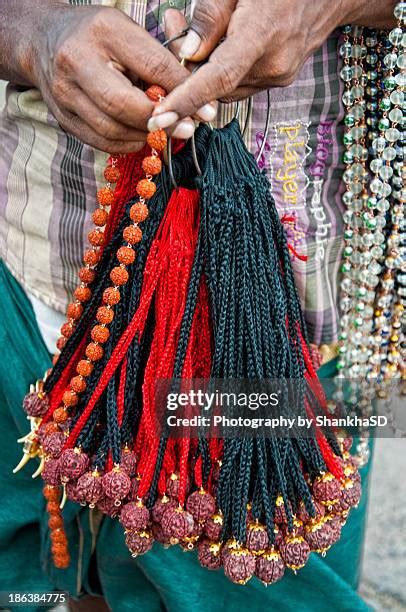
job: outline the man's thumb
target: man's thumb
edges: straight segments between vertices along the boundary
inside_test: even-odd
[[[195,6],[189,32],[184,40],[179,53],[181,57],[196,62],[202,61],[208,58],[226,32],[233,12],[238,0],[226,0],[219,3],[215,0],[198,0]]]

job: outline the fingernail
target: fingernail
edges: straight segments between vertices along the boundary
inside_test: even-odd
[[[195,129],[194,123],[190,121],[181,121],[175,128],[172,133],[171,136],[175,138],[183,139],[185,140],[191,138],[194,133]]]
[[[166,112],[157,115],[150,118],[147,126],[149,131],[154,131],[160,129],[166,128],[172,125],[178,121],[179,117],[177,113],[170,111],[171,112]]]
[[[196,114],[204,121],[205,121],[209,122],[214,120],[217,115],[217,108],[212,105],[213,104],[208,103],[199,109]]]
[[[190,30],[185,39],[180,49],[179,53],[180,57],[185,59],[189,59],[195,55],[199,48],[201,43],[201,38],[194,30]]]

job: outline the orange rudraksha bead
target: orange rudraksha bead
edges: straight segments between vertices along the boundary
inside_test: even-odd
[[[53,560],[54,564],[57,569],[67,569],[69,566],[70,562],[70,558],[68,553],[63,554],[65,555],[54,555]]]
[[[97,199],[100,205],[103,206],[110,206],[114,203],[115,199],[114,193],[112,189],[108,186],[101,188],[97,193]]]
[[[148,98],[152,101],[158,102],[163,98],[166,96],[166,90],[161,87],[157,85],[151,85],[145,92]]]
[[[107,328],[100,325],[95,325],[91,331],[91,338],[96,342],[103,344],[107,341],[110,335],[110,333],[108,329]]]
[[[104,171],[104,177],[106,181],[112,183],[116,183],[119,179],[120,177],[120,173],[119,169],[113,166],[107,166]]]
[[[119,262],[125,265],[129,265],[133,263],[135,259],[136,254],[133,248],[129,247],[120,247],[117,252],[117,258]]]
[[[147,136],[147,142],[149,146],[153,149],[158,152],[162,152],[166,148],[167,142],[167,137],[166,133],[162,128],[153,132],[150,132]]]
[[[61,557],[65,555],[66,549],[66,543],[64,542],[52,542],[51,549],[52,553],[57,557]]]
[[[97,264],[100,258],[100,253],[94,250],[86,250],[84,254],[83,259],[84,263],[88,265],[93,266]]]
[[[121,298],[119,290],[113,287],[108,287],[110,288],[105,289],[103,293],[103,302],[106,304],[110,305],[114,305],[118,304]]]
[[[110,278],[113,283],[113,284],[121,286],[121,285],[125,285],[128,281],[129,277],[129,275],[128,271],[124,268],[120,266],[116,266],[111,270],[110,274]]]
[[[77,393],[82,393],[86,388],[86,381],[80,376],[76,376],[71,379],[70,384],[71,389]]]
[[[132,225],[126,227],[123,231],[123,236],[124,240],[128,242],[130,244],[134,244],[139,243],[142,239],[142,231],[139,227]]]
[[[97,226],[101,227],[105,225],[106,225],[108,218],[108,214],[106,210],[99,208],[92,213],[92,217],[93,223]]]
[[[60,514],[54,514],[50,516],[48,523],[49,528],[52,530],[58,529],[62,527],[63,527],[63,520]]]
[[[60,510],[58,501],[49,501],[46,506],[47,511],[51,514],[58,514]]]
[[[61,351],[64,347],[66,343],[67,339],[64,337],[62,336],[58,338],[56,345],[57,349]]]
[[[86,351],[85,353],[88,358],[92,361],[96,361],[100,360],[103,356],[104,352],[103,348],[99,345],[95,343],[89,343],[87,347],[86,346]]]
[[[66,535],[62,530],[58,529],[59,530],[52,531],[50,534],[50,538],[53,543],[58,543],[65,544],[67,543],[67,539]]]
[[[112,321],[114,317],[114,312],[112,309],[105,306],[100,306],[102,307],[99,307],[96,314],[96,318],[99,323],[104,324],[110,324]]]
[[[62,398],[62,402],[63,402],[65,406],[71,407],[77,405],[79,399],[77,393],[71,389],[64,392]]]
[[[78,276],[83,283],[92,283],[95,277],[95,271],[89,268],[85,267],[84,267],[79,270]]]
[[[70,318],[74,320],[78,320],[82,315],[83,311],[83,307],[81,304],[75,303],[70,303],[67,309],[67,316]]]
[[[142,168],[145,174],[154,176],[159,174],[162,169],[162,163],[159,157],[155,156],[148,156],[144,158],[142,164]]]
[[[65,322],[61,327],[61,333],[65,338],[69,338],[72,335],[73,331],[73,326],[71,322]]]
[[[88,302],[91,297],[92,293],[90,288],[80,286],[75,289],[74,293],[74,297],[81,302]]]
[[[58,488],[49,485],[45,485],[43,489],[43,494],[46,500],[49,501],[58,501],[60,497],[60,493]]]
[[[58,426],[55,422],[51,421],[47,423],[46,423],[43,429],[45,435],[49,435],[52,433],[54,433],[60,431],[59,427]]]
[[[63,407],[58,407],[53,413],[53,420],[57,423],[64,423],[66,422],[68,418],[68,414],[65,408]]]
[[[148,208],[145,204],[141,202],[137,202],[131,206],[130,213],[129,213],[131,220],[135,222],[135,223],[139,223],[145,221],[147,218],[149,213]]]
[[[96,230],[91,230],[88,235],[88,239],[91,245],[101,247],[104,243],[104,234],[102,231],[95,229]]]
[[[147,200],[153,197],[156,192],[156,184],[151,181],[147,179],[142,179],[137,183],[136,187],[136,191],[139,196]]]
[[[86,360],[80,360],[76,366],[76,370],[78,374],[84,377],[89,377],[93,370],[93,364]]]

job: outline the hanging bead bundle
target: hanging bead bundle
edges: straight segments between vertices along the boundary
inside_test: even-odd
[[[360,407],[365,417],[372,412],[371,400],[376,396],[387,397],[389,383],[394,379],[404,382],[406,375],[404,327],[405,322],[406,266],[404,162],[405,56],[406,37],[404,27],[406,20],[406,4],[400,1],[394,11],[399,24],[388,33],[349,26],[344,29],[344,37],[340,50],[344,65],[340,74],[345,86],[343,101],[346,108],[344,143],[346,149],[344,154],[346,191],[343,195],[344,211],[344,245],[341,283],[339,355],[336,400],[342,401],[344,396],[342,381],[347,389],[346,400],[351,407]],[[358,444],[360,465],[369,460],[368,431]]]
[[[361,495],[360,477],[350,452],[351,438],[338,439],[333,431],[315,429],[313,439],[220,439],[160,437],[156,430],[154,393],[156,379],[231,378],[294,378],[303,382],[297,407],[300,414],[311,416],[327,413],[327,402],[313,366],[285,238],[267,182],[244,146],[236,121],[218,131],[202,126],[196,131],[196,150],[188,144],[173,158],[172,177],[180,187],[170,190],[169,174],[160,157],[167,144],[163,130],[148,135],[149,150],[131,171],[122,158],[113,158],[105,173],[107,185],[98,192],[99,209],[92,215],[96,228],[88,234],[92,248],[85,253],[79,286],[68,309],[68,322],[63,325],[53,368],[23,401],[32,429],[23,440],[25,456],[17,470],[31,457],[39,457],[49,518],[53,559],[59,569],[69,565],[68,545],[61,510],[66,499],[98,510],[120,521],[124,529],[126,543],[133,557],[148,552],[155,542],[197,551],[200,564],[209,569],[223,568],[229,580],[242,585],[255,576],[267,585],[280,580],[287,568],[296,571],[305,565],[312,551],[324,554],[339,538],[351,508],[357,506]],[[346,27],[342,46],[346,135],[345,140],[345,240],[341,306],[344,312],[340,341],[339,375],[366,380],[399,372],[402,344],[400,329],[404,296],[404,275],[400,257],[404,242],[403,191],[398,145],[401,136],[404,75],[401,29],[405,19],[405,2],[395,8],[400,26],[390,33],[390,47],[384,35]],[[155,85],[146,92],[153,101],[161,99],[165,92]],[[136,197],[127,202],[129,192],[120,184],[134,182]],[[385,86],[382,95],[377,93],[383,69]],[[204,175],[197,178],[194,163],[197,158]],[[389,352],[377,340],[388,336]],[[370,147],[375,154],[367,168]],[[393,314],[388,333],[387,313]]]

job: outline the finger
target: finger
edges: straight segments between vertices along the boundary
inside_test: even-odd
[[[89,97],[77,87],[71,89],[71,94],[64,102],[64,107],[80,118],[99,135],[106,139],[120,140],[133,142],[145,140],[147,135],[146,131],[135,129],[116,120],[99,109]]]
[[[76,73],[76,83],[89,99],[93,100],[95,105],[105,114],[119,122],[137,129],[146,130],[148,119],[153,111],[154,105],[144,92],[136,87],[111,63],[105,62],[99,57],[90,62],[83,62]]]
[[[124,154],[139,151],[145,144],[145,140],[126,141],[119,139],[108,139],[98,134],[79,117],[68,111],[59,107],[52,98],[45,97],[45,101],[62,129],[76,137],[82,142],[86,143],[94,148],[111,154],[120,153]]]
[[[252,34],[250,23],[246,11],[235,12],[229,25],[233,24],[232,33],[212,54],[208,63],[204,65],[186,81],[180,85],[165,98],[155,109],[153,115],[171,111],[177,113],[179,117],[192,116],[201,108],[213,100],[225,98],[233,93],[240,85],[246,75],[263,54],[263,50]],[[240,43],[244,39],[244,46]],[[234,18],[238,12],[238,18]]]
[[[178,9],[166,9],[164,16],[164,27],[166,40],[169,40],[175,37],[183,31],[188,26],[185,16]],[[170,43],[167,48],[180,60],[181,58],[179,52],[184,41],[184,36]]]
[[[195,131],[195,123],[192,119],[188,118],[177,123],[173,126],[167,130],[170,136],[178,139],[187,140],[192,137]]]
[[[217,45],[221,39],[226,33],[232,15],[237,3],[236,0],[223,0],[221,3],[216,0],[199,0],[196,5],[193,14],[190,31],[183,43],[180,50],[180,57],[194,61],[201,61],[207,58]]]
[[[186,79],[189,73],[185,67],[181,65],[171,52],[165,48],[155,39],[143,29],[138,27],[134,27],[134,23],[129,19],[129,26],[121,28],[118,45],[116,41],[106,41],[109,49],[113,57],[122,65],[136,74],[143,80],[149,84],[156,84],[161,86],[167,91],[171,91],[180,83]]]

